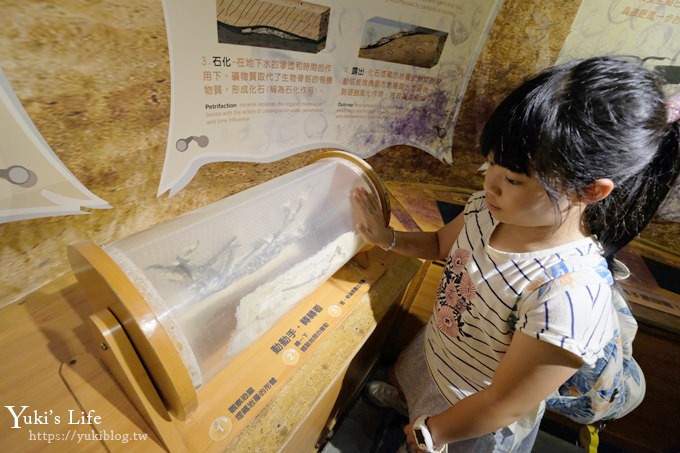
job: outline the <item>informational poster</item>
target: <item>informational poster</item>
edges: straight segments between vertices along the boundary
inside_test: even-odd
[[[407,144],[420,148],[450,164],[453,128],[470,73],[502,0],[370,0],[324,0],[311,2],[292,0],[203,0],[199,2],[163,1],[169,43],[171,74],[171,109],[168,145],[158,194],[179,192],[205,163],[221,161],[271,162],[305,150],[334,147],[366,158],[392,145]]]
[[[0,147],[0,223],[35,218],[60,215],[87,214],[80,208],[110,208],[109,204],[93,194],[78,181],[56,156],[34,125],[13,91],[3,72],[0,69],[0,131],[2,135],[2,143]]]
[[[665,82],[665,90],[667,98],[680,93],[680,0],[593,0],[582,2],[570,32],[560,53],[559,61],[565,61],[575,58],[581,58],[599,55],[624,55],[641,59],[645,65],[659,74]],[[680,184],[676,184],[661,210],[659,214],[667,220],[680,222]]]

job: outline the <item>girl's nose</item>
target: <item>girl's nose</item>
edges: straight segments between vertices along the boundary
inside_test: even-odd
[[[502,176],[501,172],[497,165],[489,165],[486,173],[483,185],[484,190],[487,192],[497,196],[500,195],[500,183]]]

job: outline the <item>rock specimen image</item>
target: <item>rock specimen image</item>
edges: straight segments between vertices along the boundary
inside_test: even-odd
[[[393,21],[383,18],[376,17],[369,20],[365,24],[361,47],[358,52],[358,57],[428,68],[435,66],[438,62],[447,39],[448,33],[410,24]]]
[[[218,33],[218,42],[224,43],[281,49],[313,53],[317,53],[325,48],[330,11],[330,7],[302,1],[286,0],[257,0],[245,2],[238,0],[216,0],[216,13]]]

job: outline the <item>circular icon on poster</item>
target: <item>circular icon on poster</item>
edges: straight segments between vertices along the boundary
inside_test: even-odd
[[[209,431],[209,436],[211,440],[216,441],[220,441],[224,439],[231,433],[232,429],[232,423],[229,418],[224,416],[220,416],[213,421],[210,426]]]
[[[342,315],[342,308],[337,305],[332,305],[328,307],[328,312],[331,317],[336,318]]]
[[[299,361],[300,355],[298,351],[294,349],[288,349],[283,352],[282,357],[284,364],[289,365],[294,365]]]
[[[190,136],[185,138],[181,138],[176,141],[176,149],[181,152],[183,152],[187,150],[191,142],[194,141],[198,144],[199,147],[204,148],[209,144],[209,138],[204,135],[199,136]]]

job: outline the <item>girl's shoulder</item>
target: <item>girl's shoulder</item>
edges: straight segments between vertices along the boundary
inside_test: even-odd
[[[543,299],[558,291],[582,289],[587,290],[588,287],[601,286],[611,287],[614,283],[614,279],[604,257],[597,253],[589,253],[582,255],[565,256],[558,261],[544,268],[540,275],[531,282],[526,288],[529,292],[536,292],[537,299]]]
[[[465,209],[465,214],[472,213],[477,213],[484,210],[487,210],[486,204],[486,200],[484,191],[479,191],[474,193],[470,196],[466,202]]]
[[[466,223],[472,222],[477,225],[485,231],[493,228],[497,224],[487,207],[485,194],[482,190],[478,192],[474,193],[468,198],[464,208],[464,214]]]

